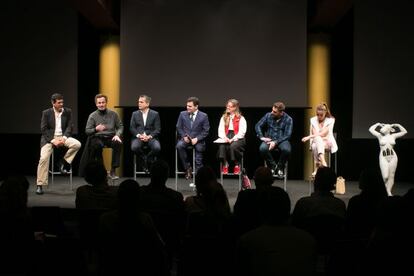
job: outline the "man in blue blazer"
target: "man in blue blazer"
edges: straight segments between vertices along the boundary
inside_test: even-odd
[[[149,108],[151,100],[151,97],[144,95],[140,95],[138,99],[138,111],[133,112],[130,123],[130,131],[133,137],[131,143],[131,151],[141,159],[144,171],[147,171],[152,163],[160,155],[161,147],[158,138],[161,131],[161,123],[159,113]],[[148,147],[149,151],[147,154],[143,152],[144,147]]]
[[[181,112],[176,125],[178,137],[177,136],[178,141],[176,146],[180,160],[186,172],[185,177],[189,180],[192,176],[192,168],[187,153],[187,149],[190,145],[195,147],[195,172],[202,166],[203,157],[203,153],[205,150],[205,140],[209,132],[210,125],[207,114],[198,110],[199,104],[199,99],[195,97],[191,97],[187,99],[186,110]]]

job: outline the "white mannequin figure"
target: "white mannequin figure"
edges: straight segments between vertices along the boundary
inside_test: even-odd
[[[397,138],[404,136],[408,132],[405,128],[399,124],[389,124],[377,123],[368,128],[371,134],[378,138],[380,147],[379,162],[380,167],[382,175],[386,188],[388,195],[392,196],[391,190],[394,184],[394,178],[397,166],[398,160],[397,154],[393,149]]]

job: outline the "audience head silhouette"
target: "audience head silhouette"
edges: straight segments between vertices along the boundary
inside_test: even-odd
[[[285,224],[289,220],[290,214],[291,205],[289,197],[287,193],[282,188],[278,187],[269,186],[262,189],[259,194],[259,210],[261,218],[263,223],[271,225],[276,225]]]
[[[261,166],[256,169],[254,176],[255,184],[256,188],[266,187],[267,186],[271,186],[273,183],[273,177],[272,172],[270,168]]]
[[[202,166],[197,172],[195,176],[195,183],[197,190],[197,194],[199,195],[204,193],[207,191],[209,183],[213,182],[217,182],[217,178],[215,173],[213,169],[211,167],[207,166]]]
[[[151,172],[151,184],[154,185],[161,186],[165,186],[165,182],[167,181],[169,174],[169,167],[167,163],[163,160],[157,160],[152,164],[150,174]]]
[[[122,181],[119,187],[118,192],[119,209],[123,212],[134,212],[140,209],[140,188],[139,184],[135,180],[129,179]]]
[[[84,178],[86,182],[94,186],[106,185],[107,183],[107,172],[103,163],[101,162],[95,161],[91,161],[93,162],[88,163],[85,168]]]
[[[361,193],[367,194],[373,196],[383,197],[387,197],[388,196],[384,182],[379,167],[371,167],[362,171],[359,180],[359,187],[362,192]]]
[[[336,175],[334,171],[331,168],[327,167],[322,167],[320,168],[319,168],[315,176],[314,184],[315,190],[316,191],[320,191],[325,192],[333,190],[335,188],[336,180]]]

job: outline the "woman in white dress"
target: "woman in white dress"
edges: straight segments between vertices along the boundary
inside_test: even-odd
[[[310,140],[311,147],[314,161],[315,165],[315,170],[312,174],[312,176],[316,176],[316,172],[319,167],[328,167],[325,158],[325,150],[329,151],[334,154],[338,149],[338,147],[333,134],[333,130],[335,122],[335,118],[332,116],[326,103],[320,103],[316,108],[316,115],[310,119],[310,135],[306,136],[302,138],[302,142],[306,142]]]
[[[377,137],[380,146],[379,163],[382,175],[386,188],[388,195],[392,196],[391,190],[394,184],[394,178],[397,166],[398,160],[397,155],[393,149],[397,138],[404,136],[408,132],[405,128],[399,124],[390,124],[376,123],[369,128],[370,133],[376,137]]]

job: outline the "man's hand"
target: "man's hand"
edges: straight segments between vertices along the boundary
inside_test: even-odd
[[[193,145],[197,144],[198,140],[197,138],[193,138],[192,140],[191,138],[191,144]]]
[[[101,124],[98,124],[95,128],[96,132],[100,132],[106,130],[107,129],[105,125]]]
[[[122,141],[119,136],[115,135],[114,137],[113,135],[112,141],[113,141],[117,142],[122,143]]]
[[[66,140],[62,137],[59,137],[54,139],[50,142],[56,147],[60,147],[64,145],[65,141]]]
[[[267,137],[264,137],[260,138],[260,140],[266,143],[269,143],[271,140],[272,139]]]
[[[187,142],[187,144],[191,142],[190,138],[188,136],[184,136],[183,140],[184,140],[186,144]]]
[[[269,151],[273,150],[275,148],[276,144],[274,141],[272,141],[268,143],[269,145]]]

